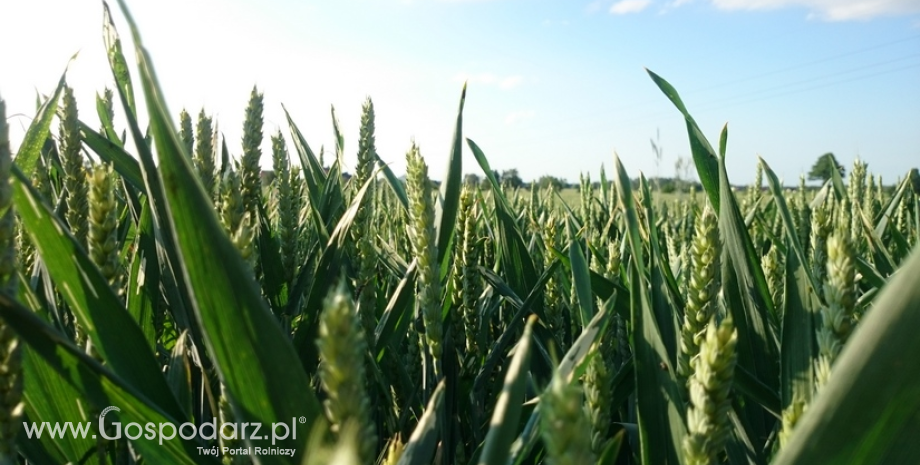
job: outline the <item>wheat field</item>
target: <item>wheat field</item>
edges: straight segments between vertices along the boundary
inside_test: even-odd
[[[642,175],[635,183],[617,155],[609,177],[604,172],[565,198],[552,189],[509,189],[496,178],[483,148],[463,134],[464,87],[461,91],[448,171],[436,189],[425,158],[439,156],[407,143],[405,182],[397,178],[376,152],[374,104],[369,97],[363,107],[359,140],[346,143],[335,120],[335,151],[316,154],[289,115],[287,133],[264,134],[262,90],[254,88],[243,114],[243,144],[224,141],[207,111],[172,113],[166,106],[150,55],[123,4],[140,71],[133,76],[107,6],[103,25],[114,88],[78,106],[65,75],[39,109],[16,154],[11,153],[4,104],[0,107],[0,463],[227,464],[817,464],[920,463],[920,416],[920,175],[915,168],[889,189],[858,160],[845,180],[838,175],[817,189],[786,190],[763,159],[752,187],[734,193],[726,169],[728,128],[715,147],[707,141],[673,86],[651,71],[648,76],[686,119],[693,159],[702,188],[687,195],[659,197]],[[119,438],[106,439],[121,424],[283,424],[285,434],[191,436],[136,435],[125,425]],[[28,426],[42,423],[89,422],[91,435],[34,436]],[[463,184],[463,147],[474,155],[486,186]],[[271,141],[272,179],[263,182],[261,147],[265,136]],[[344,147],[356,147],[358,163],[353,176],[343,176]],[[138,101],[144,101],[150,127],[139,127]],[[98,115],[100,127],[84,124],[88,112]],[[115,127],[116,113],[125,117],[127,127]]]

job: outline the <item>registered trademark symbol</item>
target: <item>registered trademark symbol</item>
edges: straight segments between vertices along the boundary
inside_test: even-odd
[[[307,422],[306,418],[305,416],[301,416],[300,418],[299,416],[299,423],[304,424]]]

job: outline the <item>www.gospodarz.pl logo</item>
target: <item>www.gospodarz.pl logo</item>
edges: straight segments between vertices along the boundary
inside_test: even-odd
[[[210,441],[219,438],[226,440],[253,440],[257,441],[271,439],[271,444],[288,439],[296,439],[296,425],[306,423],[306,417],[292,418],[290,423],[276,422],[264,431],[262,423],[224,423],[218,424],[216,419],[199,425],[189,422],[185,422],[178,426],[172,423],[157,423],[149,422],[142,425],[136,422],[124,424],[116,421],[109,422],[109,429],[114,428],[114,433],[110,434],[106,427],[105,416],[112,412],[121,412],[120,407],[108,406],[99,414],[97,426],[99,434],[106,440],[115,440],[123,438],[136,440],[142,437],[148,440],[157,440],[161,446],[164,440],[171,440],[179,437],[185,440],[196,439]],[[96,434],[90,434],[91,422],[77,422],[55,423],[43,422],[39,424],[23,422],[28,438],[41,438],[46,431],[53,439],[62,438],[69,432],[72,437],[88,438],[96,438]]]

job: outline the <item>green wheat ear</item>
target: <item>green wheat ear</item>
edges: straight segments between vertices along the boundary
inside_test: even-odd
[[[255,217],[250,212],[245,210],[243,195],[240,186],[240,177],[234,169],[228,169],[223,183],[221,205],[221,221],[231,240],[251,270],[255,270],[256,258],[254,251],[254,241],[255,237],[254,228],[252,224]]]
[[[186,150],[185,154],[190,157],[192,156],[194,147],[194,140],[193,125],[191,117],[187,111],[184,108],[180,113],[180,132],[179,137],[182,144]]]
[[[88,192],[84,159],[81,153],[81,140],[76,102],[71,88],[65,86],[60,111],[60,155],[64,173],[65,218],[72,233],[79,243],[85,247],[87,243]]]
[[[778,436],[779,440],[780,450],[789,441],[796,426],[801,419],[807,407],[806,393],[802,392],[806,389],[811,389],[810,385],[806,387],[804,383],[796,379],[793,383],[793,396],[789,406],[783,410],[781,418],[781,428]]]
[[[424,325],[425,332],[424,339],[428,346],[434,368],[435,378],[440,378],[441,345],[443,336],[440,302],[440,290],[437,241],[434,228],[434,209],[427,164],[421,156],[417,147],[414,143],[407,154],[407,192],[409,196],[410,219],[408,233],[415,257],[418,261],[418,277],[417,282],[418,302]]]
[[[273,183],[273,210],[281,248],[282,274],[284,282],[288,284],[292,282],[295,270],[297,255],[297,247],[298,215],[294,208],[295,201],[291,178],[290,164],[289,157],[283,136],[279,131],[276,136],[271,137],[273,153],[273,165],[275,177]]]
[[[479,319],[477,300],[480,292],[478,262],[479,258],[476,244],[479,240],[476,222],[473,187],[466,185],[461,188],[460,205],[457,219],[459,243],[455,253],[453,277],[453,299],[458,319],[456,325],[455,340],[460,341],[465,340],[465,346],[461,348],[469,360],[479,357],[480,352],[479,341]]]
[[[259,205],[262,201],[260,160],[262,153],[260,148],[263,138],[263,94],[259,93],[254,85],[245,114],[243,137],[243,151],[240,167],[240,176],[242,193],[245,210],[251,213],[253,218],[257,217]]]
[[[13,329],[0,318],[0,463],[15,463],[17,454],[16,439],[21,425],[20,420],[24,406],[22,399],[23,392],[21,350],[20,341]],[[13,191],[9,181],[13,163],[9,142],[9,128],[6,122],[6,103],[0,98],[0,210],[7,209],[0,219],[0,288],[9,295],[17,295],[15,214],[12,204]]]
[[[563,307],[565,306],[563,293],[561,284],[556,272],[552,277],[549,278],[545,286],[544,299],[546,316],[549,321],[546,323],[554,330],[559,333],[563,332],[564,322]],[[543,227],[542,234],[544,249],[544,267],[550,267],[555,259],[550,249],[557,249],[558,231],[558,221],[556,215],[550,212],[541,223]],[[560,335],[559,342],[564,339]]]
[[[708,325],[705,338],[701,343],[699,359],[695,364],[696,370],[690,380],[690,395],[691,405],[687,412],[688,433],[684,440],[683,446],[685,462],[689,465],[706,465],[720,463],[719,458],[730,435],[731,425],[727,415],[731,407],[730,394],[736,358],[737,333],[729,317],[717,324],[714,317]]]
[[[198,115],[198,121],[196,127],[196,140],[194,154],[194,162],[195,168],[208,196],[212,201],[216,201],[216,187],[215,136],[216,134],[213,128],[213,120],[205,114],[203,108]]]
[[[90,175],[88,250],[91,258],[101,272],[103,276],[116,291],[120,292],[120,282],[122,273],[119,256],[120,249],[117,237],[117,210],[115,176],[111,167],[107,165],[96,165]]]
[[[719,276],[721,246],[716,215],[708,203],[697,225],[690,252],[691,258],[691,272],[688,290],[688,295],[683,324],[681,328],[680,349],[677,372],[684,380],[689,379],[695,370],[694,359],[699,353],[706,326],[713,316],[717,307],[717,296],[720,287]]]
[[[358,307],[366,333],[371,336],[376,326],[376,264],[377,258],[374,241],[375,236],[373,220],[374,212],[375,183],[371,182],[357,213],[352,228],[352,239],[355,244],[355,255],[358,271],[357,286],[360,290],[358,297]],[[354,194],[372,177],[377,156],[375,142],[375,114],[372,100],[368,97],[363,104],[359,137]]]
[[[594,455],[599,456],[606,447],[608,439],[613,405],[610,394],[613,388],[612,355],[611,346],[617,341],[609,329],[607,331],[598,335],[598,340],[592,348],[593,356],[588,365],[584,379],[585,407],[591,429],[591,449]]]
[[[325,300],[324,309],[320,317],[318,346],[321,359],[319,374],[324,389],[328,396],[324,404],[334,432],[339,434],[340,439],[346,436],[344,429],[347,424],[352,424],[358,427],[360,463],[373,463],[377,439],[375,429],[371,416],[371,404],[365,387],[366,381],[364,356],[367,349],[367,343],[352,300],[347,294],[344,286],[341,282],[338,287]]]
[[[784,283],[785,263],[784,258],[778,248],[774,244],[763,259],[763,269],[775,310],[775,319],[778,327],[781,326],[777,323],[782,321],[784,304]]]
[[[540,398],[541,424],[542,436],[547,454],[547,462],[551,465],[578,465],[594,463],[591,442],[592,435],[590,426],[582,406],[582,389],[577,385],[570,385],[558,376],[554,376],[550,386]]]
[[[855,266],[853,260],[853,246],[846,231],[839,231],[831,234],[827,242],[828,259],[827,264],[828,277],[824,287],[826,306],[821,309],[822,326],[818,329],[817,338],[820,356],[817,361],[816,372],[816,383],[819,388],[825,384],[830,376],[832,366],[847,340],[855,324]]]
[[[113,92],[111,88],[106,87],[103,92],[103,95],[99,98],[102,108],[106,116],[111,123],[114,119]],[[106,131],[103,125],[100,129],[100,134],[105,135]]]

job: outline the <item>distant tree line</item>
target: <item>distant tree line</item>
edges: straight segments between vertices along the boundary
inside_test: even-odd
[[[517,168],[501,171],[493,170],[493,174],[499,183],[504,187],[529,189],[535,185],[540,189],[546,189],[551,186],[555,189],[560,190],[570,188],[579,188],[579,183],[570,183],[566,179],[549,175],[544,175],[531,182],[524,182],[519,175]],[[688,192],[692,186],[699,192],[702,188],[699,182],[675,178],[661,178],[656,180],[658,188],[664,193]],[[469,173],[464,176],[464,182],[468,184],[479,185],[484,189],[490,189],[491,185],[486,177],[473,173]],[[632,179],[632,188],[637,188],[639,183],[637,179]],[[592,183],[595,189],[599,188],[600,182],[596,181]]]

